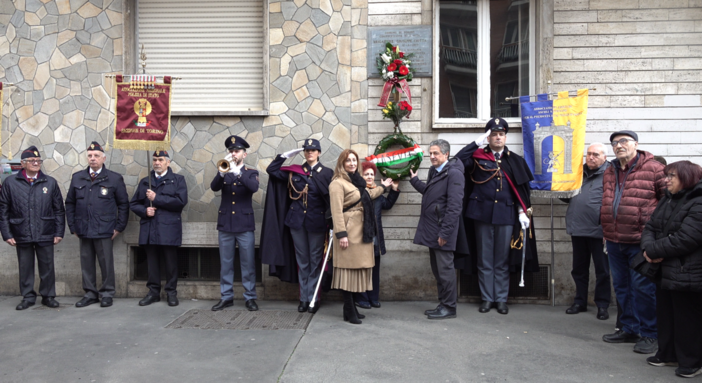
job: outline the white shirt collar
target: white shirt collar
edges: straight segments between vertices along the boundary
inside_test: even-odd
[[[98,175],[101,173],[102,169],[102,167],[96,171],[93,171],[91,167],[90,169],[90,173],[94,173]]]
[[[163,177],[168,173],[168,169],[166,169],[163,173],[159,174],[158,173],[154,171],[155,175],[158,177]]]

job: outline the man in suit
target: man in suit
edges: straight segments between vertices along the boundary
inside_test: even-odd
[[[225,159],[230,160],[230,167],[227,173],[218,172],[211,183],[211,189],[216,192],[222,190],[222,195],[217,224],[221,266],[220,284],[221,288],[221,299],[211,310],[216,311],[233,306],[234,257],[236,244],[239,243],[239,249],[243,287],[246,308],[250,311],[257,311],[255,247],[254,231],[256,226],[252,204],[252,197],[259,187],[259,172],[255,169],[246,167],[244,163],[249,145],[244,139],[236,135],[232,135],[226,139],[224,144],[228,153]]]
[[[141,218],[140,223],[139,245],[144,247],[147,257],[148,278],[147,285],[149,292],[138,304],[144,306],[160,301],[161,282],[159,256],[163,255],[165,262],[166,279],[165,290],[169,306],[177,306],[179,302],[177,296],[177,258],[178,248],[182,243],[182,230],[181,213],[188,201],[187,185],[184,177],[174,173],[169,166],[171,161],[167,151],[155,151],[152,160],[153,170],[149,176],[142,179],[139,183],[130,203],[131,210]]]
[[[40,279],[39,292],[42,296],[41,304],[51,308],[56,308],[60,305],[55,299],[54,245],[60,243],[64,235],[65,227],[65,213],[62,194],[56,180],[41,171],[42,159],[36,146],[31,146],[21,153],[22,170],[6,179],[0,192],[0,229],[3,239],[11,246],[16,247],[19,267],[19,275],[20,293],[24,298],[15,310],[24,310],[35,304],[37,294],[34,290],[35,267],[34,262],[36,255]]]
[[[73,174],[66,199],[66,214],[69,230],[80,239],[80,256],[84,297],[76,303],[76,307],[84,307],[100,302],[101,307],[112,307],[115,291],[115,276],[113,252],[113,239],[126,228],[129,215],[129,199],[123,177],[119,174],[104,167],[106,156],[102,147],[96,142],[92,142],[87,151],[89,167]],[[102,284],[99,291],[96,285],[96,257],[100,266],[102,279]]]

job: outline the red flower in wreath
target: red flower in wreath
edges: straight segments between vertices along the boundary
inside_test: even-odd
[[[394,63],[392,63],[387,66],[387,71],[390,71],[391,72],[396,70],[397,69],[397,65]]]
[[[392,51],[396,53],[397,51],[397,46],[393,46],[392,49]]]
[[[400,52],[398,53],[400,58],[404,58],[404,52]]]
[[[393,63],[399,66],[403,64],[403,61],[399,59],[397,59],[393,61]]]
[[[401,67],[400,65],[399,71],[400,75],[406,76],[409,72],[409,70],[406,66],[402,65]]]
[[[401,101],[400,104],[400,109],[403,110],[412,111],[412,107],[409,103],[405,101]]]

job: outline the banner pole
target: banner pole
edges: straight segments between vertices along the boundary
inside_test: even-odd
[[[552,307],[555,307],[555,265],[554,226],[554,219],[553,196],[550,199],[550,215],[551,245],[551,289],[552,303]],[[548,98],[551,99],[552,94],[552,84],[550,80],[547,83]]]
[[[140,58],[141,60],[142,74],[146,74],[146,69],[145,71],[147,57],[145,51],[144,45],[142,43],[141,48]],[[150,178],[151,168],[151,162],[149,156],[149,152],[147,149],[146,153],[147,165],[147,175],[149,187],[149,190],[152,190],[151,177]],[[150,207],[153,207],[153,204],[151,200],[150,203]]]

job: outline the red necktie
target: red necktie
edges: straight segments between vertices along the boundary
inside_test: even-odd
[[[93,182],[96,178],[98,174],[94,172],[91,172],[91,179]]]

